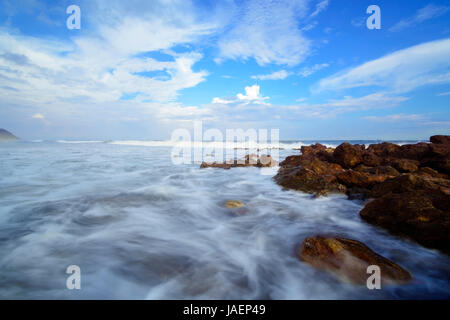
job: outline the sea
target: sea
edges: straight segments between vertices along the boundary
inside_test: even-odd
[[[37,140],[0,143],[0,299],[301,299],[450,299],[450,258],[438,251],[425,248],[410,240],[392,235],[385,230],[362,221],[358,213],[365,204],[359,200],[349,200],[343,194],[317,198],[305,193],[283,189],[272,180],[278,168],[200,169],[199,162],[174,164],[172,153],[174,146],[170,141],[84,141],[64,140],[54,141]],[[331,274],[311,267],[297,259],[296,250],[305,238],[319,234],[344,237],[361,241],[375,251],[411,272],[413,279],[408,285],[387,286],[374,290],[341,282]],[[343,141],[280,141],[279,161],[290,155],[299,154],[299,147],[317,142],[330,146],[338,146]],[[227,200],[240,200],[246,205],[244,214],[225,208]],[[70,265],[78,268],[79,289],[69,286],[72,275]],[[367,145],[381,141],[349,141]],[[394,141],[399,144],[413,143],[418,141]]]

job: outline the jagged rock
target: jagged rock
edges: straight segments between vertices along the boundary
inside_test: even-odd
[[[336,148],[333,153],[334,161],[340,165],[344,168],[352,168],[356,166],[362,162],[365,149],[365,145],[352,145],[349,143],[343,143]]]
[[[425,246],[438,249],[448,254],[450,253],[450,193],[447,195],[439,190],[431,191],[420,191],[414,190],[409,192],[397,193],[389,193],[368,203],[360,213],[360,216],[366,221],[384,228],[395,234],[403,235],[411,238]]]
[[[353,170],[347,170],[337,174],[336,176],[339,182],[347,187],[351,188],[358,187],[356,188],[369,189],[375,185],[384,181],[390,176],[381,174],[377,175]]]
[[[410,273],[398,265],[373,251],[368,247],[359,241],[337,237],[337,238],[318,236],[305,238],[297,253],[300,260],[307,263],[316,268],[330,272],[334,274],[343,281],[361,285],[365,285],[369,276],[367,273],[367,267],[371,265],[377,265],[381,270],[381,284],[404,284],[410,281],[412,278]]]
[[[401,147],[397,145],[392,143],[384,142],[383,143],[370,145],[367,149],[368,152],[372,153],[377,156],[383,158],[391,157],[397,155]]]
[[[400,175],[400,174],[397,170],[390,166],[385,166],[369,167],[362,165],[357,166],[354,170],[367,173],[374,175],[386,175],[390,177],[394,177]]]
[[[316,158],[306,158],[302,156],[295,156],[293,157],[289,157],[280,164],[280,169],[274,179],[280,185],[286,188],[297,190],[318,195],[324,195],[328,193],[341,192],[345,192],[346,188],[337,181],[336,174],[344,170],[338,164],[324,162]]]
[[[381,183],[374,186],[371,193],[372,197],[378,198],[390,193],[401,193],[418,191],[435,192],[446,192],[443,190],[450,190],[450,181],[445,179],[432,178],[421,176],[414,174],[402,174],[400,176],[388,179]]]
[[[389,161],[388,160],[389,165],[401,172],[414,172],[418,170],[420,163],[419,161],[407,159],[393,159]]]
[[[437,178],[444,179],[448,179],[448,176],[445,174],[440,173],[433,169],[428,167],[421,167],[423,168],[419,168],[419,169],[416,173],[416,174],[427,177]]]

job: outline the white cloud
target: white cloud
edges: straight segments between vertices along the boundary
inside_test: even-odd
[[[32,118],[37,119],[44,120],[45,118],[45,116],[39,113],[37,113],[33,115]]]
[[[321,64],[316,64],[310,67],[304,67],[298,74],[303,77],[307,77],[322,69],[329,67],[329,64],[325,63]]]
[[[244,105],[253,104],[263,104],[268,105],[263,101],[269,99],[269,97],[265,97],[261,95],[260,90],[260,86],[256,85],[252,85],[254,86],[249,86],[245,87],[245,94],[239,93],[235,97],[229,98],[221,98],[217,97],[212,100],[212,104],[236,104],[236,103]]]
[[[418,10],[415,15],[407,19],[401,20],[388,30],[392,31],[399,31],[413,26],[428,20],[444,15],[450,8],[449,6],[437,6],[433,4],[428,4],[428,5]]]
[[[218,46],[220,52],[216,61],[219,62],[224,59],[247,59],[254,58],[259,65],[265,65],[270,63],[274,63],[280,65],[296,65],[303,61],[310,52],[310,41],[303,36],[299,26],[299,20],[306,17],[308,9],[308,0],[293,0],[267,1],[252,0],[245,2],[243,6],[235,9],[234,19],[232,22],[233,27],[223,36],[219,39]]]
[[[324,103],[318,104],[302,104],[295,106],[296,114],[303,117],[312,118],[328,118],[333,117],[339,114],[358,111],[363,111],[396,107],[407,99],[406,97],[389,95],[383,92],[372,94],[356,98],[348,95],[341,99],[331,99]]]
[[[444,39],[425,43],[394,52],[378,59],[370,61],[359,66],[346,71],[326,78],[320,81],[313,91],[320,92],[326,90],[339,90],[359,87],[376,86],[385,88],[390,91],[399,93],[403,92],[407,92],[424,85],[450,83],[450,39]]]
[[[450,92],[442,92],[444,93],[439,93],[438,96],[445,96],[450,95]]]
[[[316,16],[323,11],[326,10],[329,4],[329,0],[322,0],[316,5],[316,9],[315,10],[311,15],[311,17],[315,17]]]
[[[286,78],[291,74],[285,70],[279,70],[281,71],[277,71],[270,74],[262,75],[255,75],[251,77],[252,79],[261,80],[282,80]]]
[[[381,116],[370,116],[364,117],[364,119],[376,122],[384,122],[382,123],[389,122],[397,122],[418,121],[422,121],[425,119],[423,115],[415,114],[391,114],[393,115]]]

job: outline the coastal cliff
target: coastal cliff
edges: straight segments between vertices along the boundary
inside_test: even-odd
[[[0,142],[15,141],[19,140],[18,138],[8,131],[0,128]]]

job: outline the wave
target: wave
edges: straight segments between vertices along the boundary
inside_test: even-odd
[[[73,140],[58,140],[55,142],[60,143],[73,144],[90,143],[102,143],[105,141],[95,140],[79,140],[81,141]]]
[[[174,140],[157,141],[147,140],[149,141],[135,140],[130,140],[126,141],[115,141],[109,142],[110,144],[119,145],[154,147],[169,147],[192,148],[208,148],[231,149],[290,149],[292,150],[301,148],[302,146],[309,145],[309,143],[304,143],[300,141],[273,143],[262,143],[253,141],[245,142],[232,142],[210,141],[172,141]],[[335,147],[335,145],[326,145],[328,147]]]

